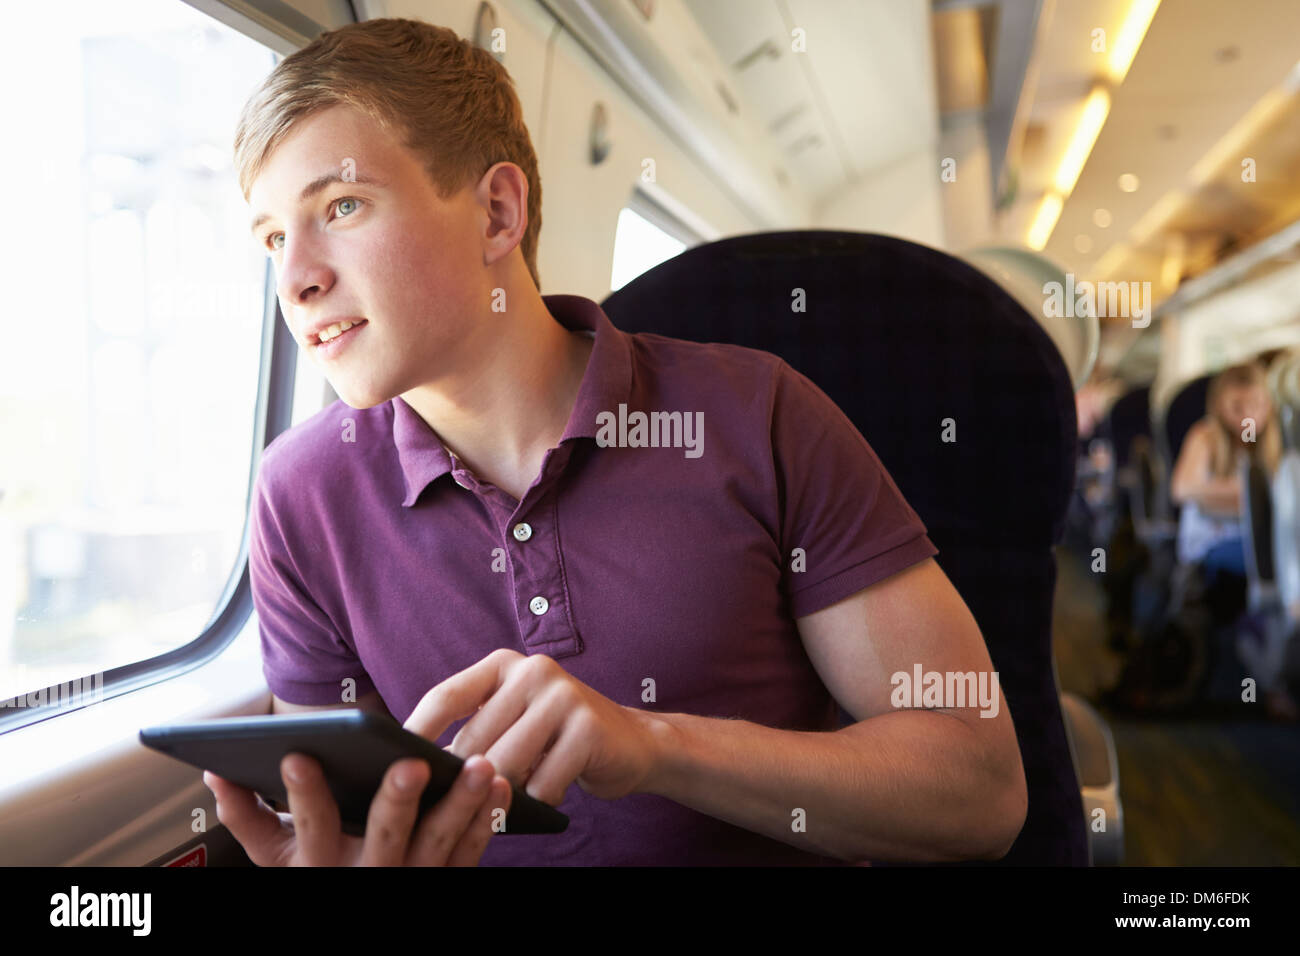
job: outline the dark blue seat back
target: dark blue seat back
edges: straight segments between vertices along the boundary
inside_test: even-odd
[[[1051,641],[1052,603],[1056,569],[1052,547],[1062,536],[1075,465],[1076,417],[1070,374],[1048,336],[1022,307],[984,274],[943,253],[891,237],[831,231],[750,234],[695,247],[645,273],[609,297],[602,305],[617,328],[699,341],[732,343],[775,353],[819,385],[861,430],[925,525],[939,551],[937,561],[965,600],[981,628],[1016,726],[1027,777],[1029,808],[1025,826],[1003,864],[1088,865],[1082,802],[1062,719]],[[955,420],[955,443],[940,441],[945,418]],[[796,288],[806,295],[806,312],[791,311]]]
[[[1164,418],[1165,439],[1167,443],[1168,457],[1166,463],[1170,473],[1177,460],[1183,441],[1193,425],[1206,415],[1206,404],[1209,385],[1214,376],[1206,375],[1191,381],[1182,386],[1171,401]]]
[[[1142,386],[1130,390],[1119,397],[1112,406],[1103,429],[1112,442],[1117,468],[1127,467],[1134,439],[1139,436],[1150,436],[1151,430],[1149,398],[1150,386]]]

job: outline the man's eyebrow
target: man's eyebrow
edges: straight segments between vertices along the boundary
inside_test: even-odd
[[[340,172],[335,171],[321,176],[307,184],[299,194],[298,205],[304,203],[332,184],[338,182],[343,182],[377,186],[386,186],[386,182],[361,176],[357,176],[345,180]],[[263,213],[257,216],[250,225],[250,232],[255,232],[260,225],[271,218],[270,214]]]

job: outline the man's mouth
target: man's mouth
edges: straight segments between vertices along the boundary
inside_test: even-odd
[[[325,356],[332,355],[337,353],[350,341],[356,337],[360,329],[368,324],[368,320],[363,319],[354,323],[339,323],[321,331],[319,341],[312,347]]]
[[[365,323],[368,320],[362,319],[361,320],[340,322],[321,330],[317,333],[316,340],[313,344],[320,345],[337,338],[349,329]]]

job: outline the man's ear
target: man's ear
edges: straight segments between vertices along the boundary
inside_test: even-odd
[[[514,163],[503,161],[489,168],[481,179],[476,190],[476,200],[486,214],[487,226],[483,236],[485,264],[491,265],[503,258],[519,245],[527,228],[528,183],[523,171]]]

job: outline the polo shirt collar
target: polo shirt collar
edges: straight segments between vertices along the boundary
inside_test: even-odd
[[[619,404],[628,400],[631,384],[631,351],[626,335],[615,328],[597,303],[583,296],[557,294],[541,296],[548,312],[567,329],[594,333],[594,343],[572,412],[560,444],[579,438],[596,438],[599,412],[616,410]],[[411,507],[430,483],[453,470],[452,458],[435,431],[399,396],[390,401],[393,411],[393,437],[405,485],[404,507]]]

